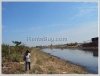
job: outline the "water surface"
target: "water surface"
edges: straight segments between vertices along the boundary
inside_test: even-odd
[[[64,50],[60,49],[43,49],[43,52],[45,52],[58,57],[62,59],[67,60],[75,64],[78,64],[85,67],[88,71],[90,73],[98,73],[98,58],[96,54],[95,56],[95,52],[90,51],[86,51],[77,49],[62,49]]]

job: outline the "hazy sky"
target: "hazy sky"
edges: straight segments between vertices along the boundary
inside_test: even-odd
[[[50,2],[52,3],[46,2],[25,2],[3,2],[2,5],[2,33],[3,31],[2,35],[3,43],[12,44],[12,41],[18,40],[16,41],[22,41],[24,44],[33,46],[34,45],[39,45],[54,44],[64,44],[68,42],[83,42],[89,40],[93,37],[99,36],[98,35],[98,4],[93,2],[92,3],[86,2],[63,2],[65,3],[57,2]],[[27,37],[33,37],[31,38],[42,37],[48,37],[48,38],[52,37],[54,38],[63,37],[67,38],[67,41],[57,41],[53,42],[47,41],[27,41]]]

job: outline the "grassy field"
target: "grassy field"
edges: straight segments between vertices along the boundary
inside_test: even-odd
[[[4,74],[6,73],[9,74],[7,73],[12,74],[12,73],[15,74],[24,74],[24,73],[28,74],[26,73],[31,74],[86,74],[87,73],[85,69],[82,67],[81,67],[78,65],[73,64],[67,61],[62,60],[56,57],[50,55],[41,51],[41,49],[36,48],[32,48],[31,51],[31,70],[26,72],[24,70],[24,62],[9,62],[8,65],[10,63],[9,67],[12,67],[7,69],[2,69]],[[7,65],[6,63],[5,65]]]

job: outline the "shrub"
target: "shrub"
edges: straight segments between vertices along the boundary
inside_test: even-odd
[[[2,57],[8,57],[9,53],[9,45],[7,45],[3,44],[2,47]]]
[[[10,59],[14,62],[20,62],[21,58],[20,54],[16,53],[10,55]]]
[[[22,56],[24,52],[28,49],[30,48],[24,45],[16,46],[11,46],[4,44],[2,44],[2,60],[3,62],[7,61],[11,61],[16,62],[23,61],[23,57]]]

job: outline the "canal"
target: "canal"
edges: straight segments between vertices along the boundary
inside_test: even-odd
[[[43,53],[44,52],[48,53],[54,56],[56,56],[67,61],[69,61],[75,64],[77,64],[83,66],[87,69],[89,73],[92,73],[97,74],[98,72],[98,59],[97,52],[89,51],[90,50],[85,51],[87,50],[73,49],[43,49]]]

